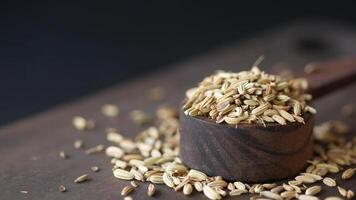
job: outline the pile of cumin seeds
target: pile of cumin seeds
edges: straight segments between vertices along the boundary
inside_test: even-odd
[[[209,199],[221,199],[228,196],[250,195],[250,199],[303,199],[310,200],[319,199],[318,196],[323,190],[321,186],[326,187],[325,182],[335,190],[335,196],[340,199],[351,199],[355,196],[351,188],[347,188],[339,184],[338,181],[333,181],[329,178],[336,176],[346,180],[352,179],[356,170],[356,136],[351,140],[345,140],[349,130],[347,125],[340,121],[330,121],[316,126],[314,133],[316,143],[312,159],[308,161],[309,165],[304,172],[284,183],[267,183],[251,184],[243,183],[239,180],[233,181],[224,180],[221,176],[209,176],[203,172],[190,168],[184,165],[179,158],[179,151],[178,112],[175,108],[169,107],[161,107],[156,111],[157,119],[157,124],[146,129],[139,133],[135,139],[126,138],[116,130],[110,128],[107,139],[116,147],[122,150],[123,154],[120,156],[111,157],[112,168],[114,176],[119,179],[130,181],[135,180],[137,185],[146,182],[150,184],[150,187],[145,186],[148,195],[152,195],[152,190],[160,189],[154,185],[163,185],[172,189],[172,191],[181,192],[185,195],[190,195],[196,192],[202,193]]]
[[[260,70],[255,63],[251,70],[236,73],[223,71],[217,71],[212,75],[205,78],[199,83],[197,87],[189,89],[186,93],[186,97],[183,108],[186,115],[193,116],[203,116],[214,120],[218,123],[225,123],[234,125],[242,123],[260,123],[262,124],[276,122],[284,126],[288,122],[296,122],[305,123],[302,114],[306,112],[315,114],[316,110],[307,104],[313,97],[309,94],[304,93],[308,87],[308,82],[304,79],[286,79],[281,76],[268,74]]]

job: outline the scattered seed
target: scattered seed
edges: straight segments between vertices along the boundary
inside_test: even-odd
[[[100,153],[104,150],[104,145],[100,144],[98,145],[93,147],[86,150],[85,153],[89,155]]]
[[[198,192],[202,192],[203,190],[203,184],[200,182],[196,182],[194,183],[194,187]]]
[[[164,184],[163,177],[163,175],[159,175],[155,174],[149,177],[149,181],[156,184]]]
[[[193,189],[192,185],[188,183],[189,184],[184,185],[183,190],[183,194],[186,195],[190,195],[192,193]]]
[[[356,168],[350,168],[346,170],[342,173],[342,179],[345,179],[343,180],[348,179],[349,179],[354,175]]]
[[[231,196],[238,196],[248,192],[246,189],[242,190],[238,189],[234,189],[230,191],[229,194]]]
[[[203,188],[203,192],[207,198],[208,198],[212,200],[216,200],[221,199],[221,195],[213,189],[210,187],[206,185]]]
[[[84,174],[78,177],[73,181],[76,183],[81,183],[89,180],[89,175],[88,174]]]
[[[134,188],[133,187],[128,185],[129,186],[126,186],[122,189],[121,194],[122,196],[126,196],[130,194],[132,191],[133,193]]]
[[[313,186],[309,188],[305,191],[306,196],[307,195],[309,195],[313,196],[317,194],[321,191],[321,187],[319,186]]]
[[[352,190],[348,190],[346,196],[347,199],[352,199],[354,196],[354,192]]]
[[[297,192],[295,191],[285,191],[283,192],[279,195],[283,198],[288,199],[292,199],[297,196]]]
[[[304,175],[300,175],[294,178],[298,181],[300,181],[304,183],[313,183],[317,181],[313,178],[314,177]]]
[[[268,191],[261,191],[260,194],[261,195],[268,198],[276,200],[282,200],[282,197],[279,195],[275,193]]]
[[[68,156],[64,151],[60,151],[59,154],[59,156],[63,159],[67,159],[68,157]]]
[[[91,169],[93,172],[99,172],[100,170],[101,169],[97,166],[92,166]]]
[[[319,200],[319,198],[315,196],[307,195],[299,195],[298,199],[301,200]]]
[[[163,175],[163,180],[166,185],[171,188],[174,188],[175,186],[174,182],[171,176],[172,175],[169,175],[166,171]]]
[[[149,196],[153,196],[154,195],[156,190],[154,185],[153,184],[149,184],[148,186],[147,195]]]
[[[124,151],[118,147],[116,146],[110,146],[108,147],[107,147],[105,152],[108,157],[120,158],[124,155]]]
[[[130,183],[132,187],[137,188],[138,186],[138,185],[135,181],[131,181]]]
[[[83,147],[83,141],[81,140],[76,140],[73,145],[75,147],[73,148],[80,149]]]
[[[119,112],[119,107],[115,105],[111,104],[106,104],[102,106],[101,110],[102,114],[108,117],[114,117],[118,116]]]
[[[337,185],[334,179],[330,178],[331,177],[326,177],[323,179],[323,183],[328,186],[331,187],[335,187]]]
[[[130,180],[134,179],[134,175],[128,171],[121,169],[115,169],[113,172],[114,176],[117,178],[125,180]]]
[[[78,116],[74,116],[76,117],[73,117],[72,121],[73,125],[76,129],[81,131],[86,130],[87,130],[91,129],[95,127],[95,124],[93,120],[89,120],[84,118],[85,117]]]
[[[187,176],[197,181],[202,181],[207,179],[208,178],[206,174],[197,170],[191,169],[188,174]]]
[[[339,186],[337,186],[337,188],[341,196],[346,197],[347,195],[347,190]]]
[[[138,125],[142,125],[148,123],[150,121],[150,117],[144,112],[140,110],[134,110],[130,112],[131,119],[132,119],[134,123]]]
[[[60,185],[58,188],[59,191],[62,192],[66,192],[67,190],[65,186],[64,185]]]

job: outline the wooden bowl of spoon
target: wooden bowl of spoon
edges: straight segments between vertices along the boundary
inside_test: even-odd
[[[250,182],[268,182],[282,179],[294,176],[299,173],[305,168],[308,159],[312,156],[313,150],[313,144],[312,135],[315,118],[312,114],[304,113],[302,117],[304,118],[305,124],[294,122],[289,122],[285,125],[281,125],[277,123],[267,123],[265,126],[261,124],[239,124],[236,126],[225,124],[219,124],[212,120],[205,117],[193,117],[186,115],[181,109],[180,116],[180,156],[184,164],[190,167],[204,172],[211,176],[219,175],[228,180],[232,180]],[[356,79],[356,59],[344,59],[318,64],[318,73],[303,76],[310,82],[310,92],[314,98],[318,98],[342,86],[350,83]]]

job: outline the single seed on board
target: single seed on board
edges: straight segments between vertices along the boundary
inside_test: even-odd
[[[354,196],[354,192],[352,190],[348,190],[346,196],[347,199],[352,199]]]
[[[59,191],[62,192],[66,192],[67,190],[65,186],[64,185],[60,185],[58,188]]]
[[[337,186],[337,188],[341,196],[346,197],[347,195],[347,190],[339,186]]]
[[[307,195],[299,195],[298,198],[300,200],[319,200],[319,198],[315,196]]]
[[[93,172],[99,172],[100,170],[101,169],[97,166],[92,166],[91,169]]]
[[[122,196],[126,196],[131,193],[134,189],[131,185],[127,185],[129,186],[126,186],[122,189],[121,194]]]
[[[229,194],[231,196],[238,196],[248,192],[246,189],[242,190],[238,189],[234,189],[230,191]]]
[[[86,150],[85,153],[89,155],[90,155],[102,152],[104,149],[104,145],[100,144],[98,145],[93,147]]]
[[[108,157],[120,158],[124,155],[124,151],[120,148],[116,146],[110,146],[108,147],[107,147],[105,152]]]
[[[221,199],[221,195],[216,191],[210,187],[206,185],[203,188],[203,192],[206,197],[212,200],[216,200]]]
[[[24,194],[28,194],[29,192],[25,190],[21,190],[23,191],[20,191],[20,193]]]
[[[169,175],[166,171],[163,175],[163,180],[164,182],[167,186],[172,188],[176,186],[175,185],[171,176],[172,175]]]
[[[148,186],[147,193],[148,196],[153,196],[154,195],[156,190],[154,185],[150,183]]]
[[[121,169],[115,169],[113,172],[114,176],[117,178],[125,180],[130,180],[134,179],[134,175],[128,171]]]
[[[324,178],[321,176],[316,174],[310,173],[301,173],[302,175],[311,177],[312,178],[316,180],[321,180]]]
[[[115,105],[111,104],[106,104],[102,106],[101,110],[102,114],[108,117],[114,117],[118,116],[119,112],[119,107]]]
[[[280,194],[280,195],[282,198],[289,199],[294,199],[292,198],[296,197],[297,193],[296,191],[285,191]]]
[[[277,186],[277,184],[275,183],[268,183],[261,185],[266,189],[271,189]]]
[[[106,139],[111,142],[115,143],[119,143],[123,141],[124,137],[120,134],[115,131],[117,130],[108,130]]]
[[[95,122],[92,120],[85,119],[85,118],[80,116],[77,116],[73,117],[72,121],[73,125],[76,129],[81,131],[85,130],[89,130],[95,127]]]
[[[138,186],[138,185],[135,181],[131,181],[130,183],[132,187],[133,187],[137,188]]]
[[[209,186],[213,188],[218,187],[226,187],[227,186],[227,182],[223,180],[217,180],[213,181],[207,184]]]
[[[140,110],[134,110],[130,112],[130,116],[134,123],[136,123],[138,125],[142,125],[148,123],[150,121],[150,117],[144,112]]]
[[[183,194],[186,195],[190,195],[192,193],[193,189],[192,185],[190,183],[186,183],[188,184],[184,185],[183,190]]]
[[[299,180],[290,180],[292,181],[288,181],[288,184],[292,186],[292,185],[297,186],[302,184],[303,182]]]
[[[298,181],[300,181],[304,183],[313,183],[317,181],[312,177],[304,175],[300,175],[294,178]]]
[[[64,151],[60,151],[59,154],[59,156],[63,159],[67,159],[68,157],[68,156]]]
[[[73,145],[75,147],[73,148],[80,149],[83,147],[83,141],[81,140],[76,140]]]
[[[202,172],[197,170],[191,169],[188,174],[187,176],[191,178],[196,180],[197,181],[203,181],[207,179],[208,178],[206,174]]]
[[[268,198],[276,200],[282,200],[282,197],[278,194],[268,191],[261,191],[260,194],[261,195]]]
[[[125,196],[123,200],[132,200],[134,199],[130,196],[126,196],[126,198]]]
[[[76,183],[81,183],[89,180],[89,175],[88,174],[84,174],[78,177],[73,181]]]
[[[326,177],[323,179],[323,183],[328,186],[331,187],[335,187],[337,185],[334,179],[330,178],[331,177]]]
[[[203,190],[203,184],[200,182],[196,182],[194,183],[194,187],[198,192],[202,192]]]
[[[319,186],[313,186],[311,187],[307,189],[306,188],[305,194],[308,195],[312,195],[312,196],[317,194],[321,191],[321,187]]]
[[[345,179],[343,180],[348,179],[349,179],[354,175],[356,168],[350,168],[346,170],[342,173],[342,179]]]
[[[163,177],[162,175],[157,175],[155,174],[149,177],[149,181],[156,184],[164,184]]]

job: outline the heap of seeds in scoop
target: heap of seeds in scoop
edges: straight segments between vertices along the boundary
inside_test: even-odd
[[[308,86],[306,80],[302,79],[294,79],[286,80],[279,76],[268,74],[262,71],[255,65],[251,70],[237,73],[218,71],[214,74],[205,78],[197,87],[189,89],[186,93],[186,100],[183,107],[185,114],[191,116],[201,116],[208,117],[214,120],[218,123],[224,122],[235,125],[241,123],[258,123],[275,122],[284,125],[288,122],[296,122],[305,123],[302,114],[305,112],[316,113],[315,109],[307,105],[307,101],[311,101],[311,95],[304,93]]]
[[[239,180],[229,182],[225,180],[220,176],[211,177],[200,171],[194,169],[190,169],[182,163],[178,156],[179,148],[179,136],[178,127],[177,110],[169,107],[162,107],[157,110],[158,125],[147,128],[143,131],[133,140],[124,137],[114,129],[107,129],[107,139],[114,144],[106,148],[106,155],[112,158],[111,162],[113,165],[113,174],[116,178],[126,180],[131,182],[122,190],[122,195],[127,197],[127,199],[132,199],[130,195],[138,185],[139,182],[149,182],[147,189],[147,195],[153,196],[157,189],[155,185],[160,184],[165,185],[173,190],[177,192],[182,191],[184,195],[189,195],[195,192],[202,192],[208,199],[220,199],[226,196],[235,196],[247,194],[252,195],[251,199],[274,199],[279,200],[296,198],[304,200],[318,200],[317,194],[322,190],[322,184],[325,187],[332,187],[335,192],[335,197],[329,197],[328,200],[345,198],[352,199],[355,193],[349,188],[345,188],[337,182],[332,177],[338,176],[345,180],[351,178],[356,170],[355,166],[356,162],[356,136],[351,140],[346,140],[346,133],[349,132],[348,128],[345,124],[338,121],[330,121],[315,127],[314,136],[317,143],[314,148],[315,153],[312,159],[308,161],[309,165],[305,171],[291,180],[281,184],[273,183],[248,184],[240,182]]]

